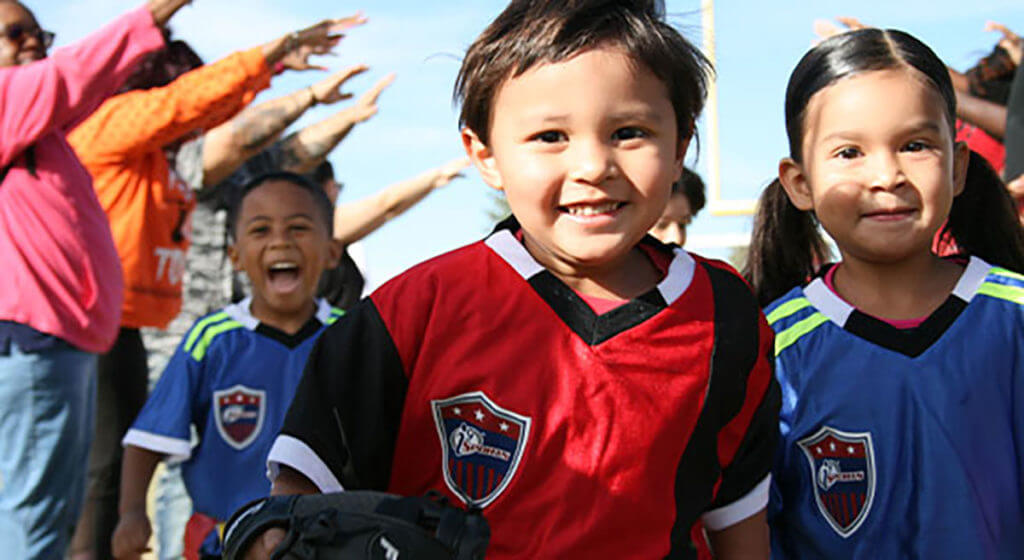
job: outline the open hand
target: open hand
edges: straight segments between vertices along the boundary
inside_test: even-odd
[[[390,84],[394,82],[396,75],[392,72],[380,80],[372,87],[359,97],[354,106],[348,109],[354,121],[358,123],[364,122],[376,114],[378,110],[377,102],[380,95]]]
[[[353,97],[351,93],[345,93],[341,92],[341,88],[347,80],[368,70],[367,65],[357,65],[345,69],[332,75],[325,79],[311,86],[310,89],[316,102],[320,104],[330,104]]]
[[[144,511],[122,513],[112,537],[112,554],[119,560],[138,560],[142,554],[149,552],[148,542],[152,533],[151,525]]]
[[[471,161],[468,157],[461,157],[448,162],[434,170],[433,187],[435,189],[442,187],[446,185],[456,178],[463,177],[462,171],[470,165]]]
[[[292,37],[294,44],[289,52],[281,59],[281,63],[285,68],[295,70],[327,70],[322,66],[309,63],[309,56],[332,54],[333,49],[340,43],[344,31],[366,23],[367,19],[360,11],[355,14],[344,18],[326,19],[304,29],[295,32]]]
[[[814,21],[813,26],[814,33],[817,37],[816,43],[845,32],[863,29],[870,27],[854,17],[842,16],[836,18],[834,22],[829,20],[819,19]]]
[[[998,45],[1006,50],[1016,66],[1020,66],[1024,49],[1024,42],[1021,37],[1001,23],[990,21],[985,24],[985,31],[997,31],[1001,33],[1002,37],[998,43]]]

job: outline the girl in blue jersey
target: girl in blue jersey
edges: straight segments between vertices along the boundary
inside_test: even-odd
[[[789,79],[785,109],[790,155],[779,163],[779,177],[762,196],[746,271],[775,329],[776,374],[782,386],[781,439],[774,473],[771,512],[774,558],[1007,558],[1024,551],[1024,516],[1021,487],[1024,465],[1024,278],[1024,241],[1007,190],[986,163],[954,139],[955,95],[945,66],[925,44],[902,32],[867,29],[831,37],[805,55]],[[834,240],[842,259],[828,266],[829,250],[817,231],[819,224]],[[944,259],[932,252],[937,237],[960,254]]]

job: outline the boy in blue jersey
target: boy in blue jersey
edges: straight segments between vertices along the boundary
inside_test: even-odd
[[[266,455],[291,401],[313,343],[325,326],[334,322],[342,313],[314,297],[323,270],[337,265],[341,250],[332,237],[332,207],[323,189],[303,177],[290,173],[272,173],[255,178],[245,188],[235,207],[229,210],[228,225],[233,241],[227,252],[234,266],[247,274],[252,284],[252,296],[198,320],[181,343],[141,413],[123,440],[125,448],[119,510],[120,520],[113,538],[113,551],[117,558],[135,558],[145,551],[151,531],[145,508],[147,488],[157,463],[165,459],[183,461],[183,477],[195,509],[186,532],[186,556],[196,558],[199,550],[214,551],[218,545],[214,527],[245,503],[268,493],[271,486],[263,474]],[[197,431],[199,443],[193,447],[191,429]]]

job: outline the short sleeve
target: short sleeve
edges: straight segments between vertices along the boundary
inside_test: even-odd
[[[122,441],[122,445],[131,445],[165,455],[172,461],[184,461],[191,456],[191,436],[192,414],[202,375],[202,363],[189,354],[179,345],[140,413]]]
[[[731,457],[724,457],[720,485],[710,509],[701,517],[709,530],[722,530],[767,508],[771,485],[771,473],[777,450],[779,430],[780,389],[774,375],[773,334],[763,316],[759,314],[759,349],[757,359],[747,378],[745,399],[739,413],[724,427],[719,436],[719,454],[731,452]]]
[[[326,492],[344,489],[364,489],[385,490],[389,484],[392,460],[407,389],[407,381],[398,352],[372,299],[365,299],[323,333],[311,353],[301,381],[280,433],[268,455],[268,474],[275,479],[281,464],[297,470]]]

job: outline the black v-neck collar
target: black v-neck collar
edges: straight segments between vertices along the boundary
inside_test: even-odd
[[[826,285],[823,278],[831,266],[822,269],[817,278],[804,288],[804,293],[810,303],[832,321],[848,332],[876,345],[912,358],[919,356],[935,344],[948,330],[964,310],[987,274],[989,266],[979,259],[973,258],[963,272],[954,289],[943,303],[917,327],[902,329],[862,312],[843,300]]]
[[[276,341],[291,349],[293,349],[318,332],[323,325],[330,323],[334,312],[329,304],[324,299],[317,299],[314,313],[306,323],[294,334],[289,334],[275,327],[262,323],[250,311],[252,299],[250,296],[225,308],[225,313],[244,327],[252,331]]]
[[[647,235],[641,243],[652,245],[656,250],[674,255],[665,278],[656,286],[647,292],[611,310],[599,315],[572,289],[533,259],[513,234],[521,228],[516,220],[510,217],[498,225],[486,242],[494,252],[516,270],[570,329],[590,346],[595,346],[648,320],[681,296],[689,286],[694,272],[695,262],[686,252],[673,246],[665,245]]]
[[[298,331],[293,334],[289,334],[277,328],[261,322],[255,327],[255,332],[279,342],[289,348],[293,349],[318,332],[323,325],[314,314]]]

